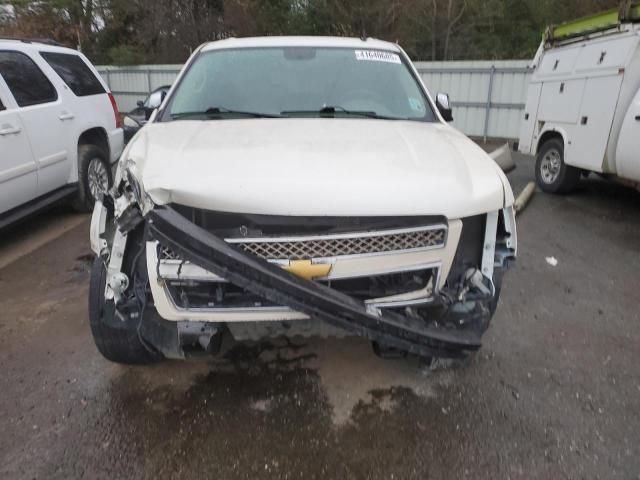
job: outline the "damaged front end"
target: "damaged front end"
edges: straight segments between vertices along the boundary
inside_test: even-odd
[[[104,263],[105,277],[100,319],[115,328],[134,329],[145,347],[171,358],[181,358],[197,351],[216,352],[222,331],[229,329],[237,339],[255,339],[265,335],[328,333],[364,336],[383,349],[408,352],[427,357],[459,357],[478,349],[497,304],[503,273],[516,254],[515,218],[511,208],[456,220],[439,217],[291,218],[212,212],[174,204],[154,205],[137,180],[134,164],[119,170],[114,188],[95,207],[91,228],[91,246]]]

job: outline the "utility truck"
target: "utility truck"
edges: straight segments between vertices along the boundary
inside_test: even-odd
[[[553,193],[567,193],[574,189],[582,176],[595,172],[605,177],[618,179],[637,188],[640,187],[640,2],[626,2],[618,9],[548,28],[532,64],[533,68],[519,140],[519,152],[536,155],[536,177],[538,185],[543,191]]]

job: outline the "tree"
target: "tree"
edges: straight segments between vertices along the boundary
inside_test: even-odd
[[[401,43],[412,58],[434,60],[467,59],[531,58],[540,41],[543,30],[547,25],[618,6],[619,0],[453,0],[5,0],[7,6],[0,8],[0,34],[30,37],[48,37],[75,48],[80,48],[96,63],[181,63],[202,42],[233,36],[301,34],[375,37]]]

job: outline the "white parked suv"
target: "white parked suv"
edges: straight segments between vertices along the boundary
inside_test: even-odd
[[[129,364],[217,351],[225,331],[241,340],[279,336],[360,335],[370,339],[379,354],[411,352],[428,357],[456,357],[478,349],[498,302],[504,272],[517,250],[512,190],[503,172],[485,152],[445,121],[451,118],[447,95],[439,94],[434,103],[406,54],[395,44],[369,39],[306,37],[271,37],[222,40],[201,46],[190,58],[162,104],[124,150],[111,191],[95,205],[91,227],[91,245],[97,256],[92,271],[89,303],[91,328],[98,349],[108,359]]]
[[[80,210],[90,210],[101,191],[106,191],[112,182],[111,165],[116,162],[123,149],[123,133],[115,101],[108,88],[90,62],[80,53],[74,50],[37,41],[0,39],[0,228],[34,211],[66,198],[72,198],[74,207]]]

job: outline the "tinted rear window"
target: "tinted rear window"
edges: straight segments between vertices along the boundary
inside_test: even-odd
[[[41,52],[41,55],[54,70],[70,88],[76,96],[86,96],[106,93],[105,90],[100,82],[82,59],[78,55],[47,52]]]
[[[57,100],[57,92],[49,80],[31,58],[21,52],[9,51],[0,51],[0,75],[2,75],[17,103],[21,107],[51,102]]]

